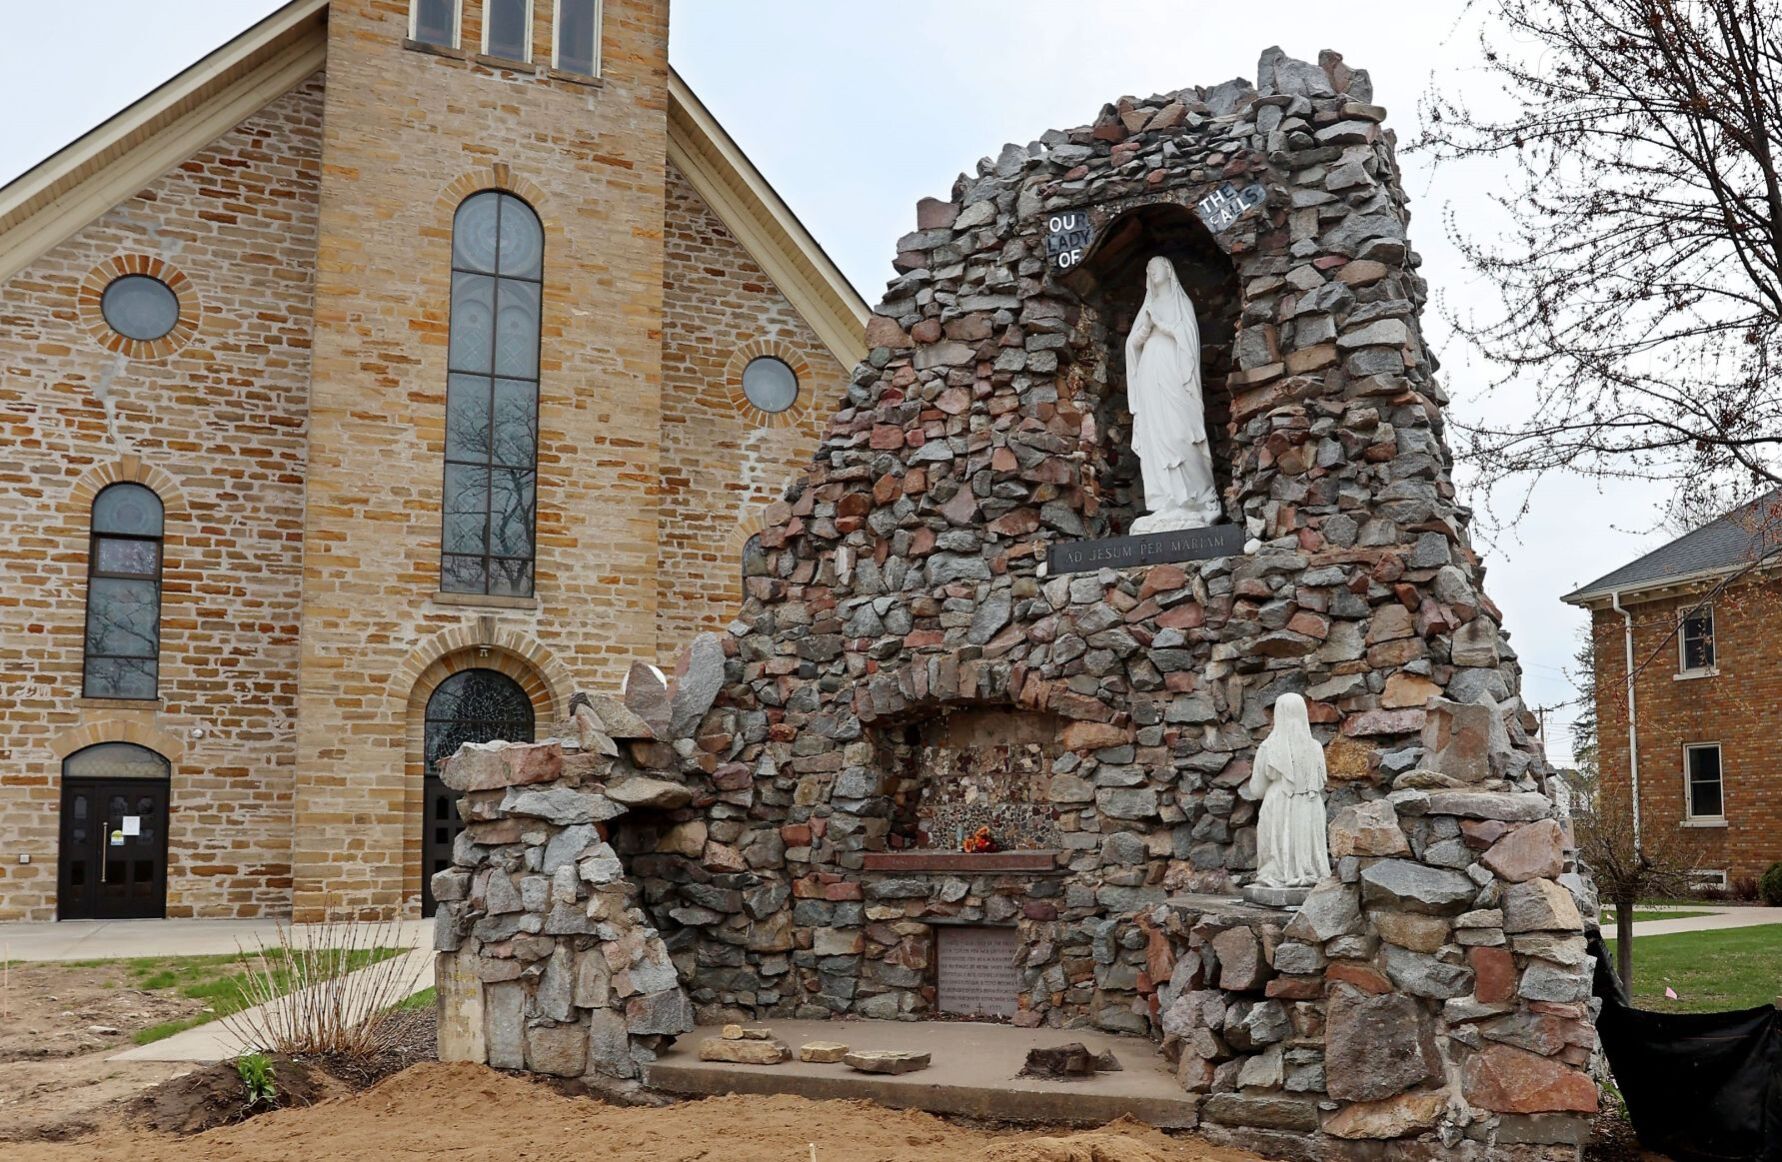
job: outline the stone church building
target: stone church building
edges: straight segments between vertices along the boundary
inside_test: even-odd
[[[577,684],[615,681],[635,659],[668,661],[681,641],[733,618],[749,539],[814,446],[864,349],[865,304],[667,62],[668,0],[295,0],[0,191],[0,543],[11,581],[0,601],[0,919],[417,913],[459,826],[430,762],[468,740],[549,733]]]

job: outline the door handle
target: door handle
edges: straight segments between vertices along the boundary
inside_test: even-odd
[[[110,834],[109,819],[105,819],[101,835],[101,847],[102,863],[99,883],[101,887],[107,882],[108,874],[109,840]]]

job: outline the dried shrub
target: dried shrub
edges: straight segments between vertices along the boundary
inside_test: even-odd
[[[383,955],[403,946],[395,922],[372,924],[332,921],[299,929],[279,924],[275,946],[239,956],[246,971],[242,986],[248,1006],[223,1019],[230,1030],[255,1049],[287,1056],[326,1056],[349,1061],[370,1059],[390,1051],[401,1036],[401,1025],[394,1017],[394,1008],[411,994],[420,966],[403,954]]]

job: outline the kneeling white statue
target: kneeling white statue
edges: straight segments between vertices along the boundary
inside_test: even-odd
[[[1200,338],[1193,304],[1179,283],[1170,259],[1157,255],[1146,266],[1146,295],[1126,342],[1127,397],[1133,420],[1133,447],[1139,458],[1148,513],[1132,522],[1132,533],[1158,532],[1211,526],[1223,515],[1214,482],[1212,458],[1206,429],[1202,388]]]
[[[1331,874],[1325,806],[1326,766],[1323,751],[1310,731],[1306,702],[1299,694],[1284,693],[1275,701],[1273,730],[1257,750],[1245,797],[1261,800],[1257,831],[1258,887],[1270,889],[1308,888]]]

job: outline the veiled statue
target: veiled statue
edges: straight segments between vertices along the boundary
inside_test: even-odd
[[[1133,447],[1140,460],[1147,512],[1132,523],[1132,533],[1157,532],[1211,526],[1221,515],[1204,415],[1200,341],[1194,306],[1180,284],[1170,260],[1157,255],[1146,266],[1146,295],[1126,341],[1127,396],[1133,420]]]
[[[1261,801],[1257,831],[1258,886],[1266,888],[1307,888],[1331,874],[1325,805],[1326,767],[1323,750],[1310,730],[1307,708],[1302,695],[1284,692],[1275,703],[1273,728],[1256,752],[1246,796]]]

